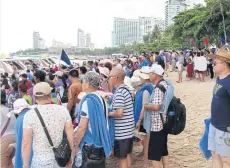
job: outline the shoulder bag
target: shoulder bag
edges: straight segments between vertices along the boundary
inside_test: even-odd
[[[6,124],[5,125],[2,131],[1,132],[1,138],[3,136],[9,125],[11,118],[9,117]]]
[[[56,148],[54,146],[48,131],[46,126],[40,113],[36,107],[35,110],[35,111],[41,123],[45,133],[49,142],[52,147],[55,157],[55,159],[60,167],[65,167],[68,163],[70,159],[71,155],[71,151],[69,143],[66,135],[64,134],[61,144]]]

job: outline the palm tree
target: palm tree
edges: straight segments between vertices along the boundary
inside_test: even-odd
[[[230,10],[230,0],[217,0],[211,5],[212,7],[212,13],[216,11],[219,11],[220,10],[222,17],[223,27],[225,42],[227,42],[226,28],[225,21],[225,14],[224,16],[225,12],[228,12],[226,11]]]

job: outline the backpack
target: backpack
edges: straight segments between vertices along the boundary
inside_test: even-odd
[[[167,110],[166,115],[166,122],[164,122],[163,116],[161,113],[160,115],[163,125],[163,127],[164,131],[168,133],[168,134],[177,135],[181,133],[184,129],[186,124],[186,108],[184,104],[182,104],[180,98],[178,98],[174,96],[171,101]],[[159,85],[155,86],[158,88],[164,93],[166,92],[165,86],[157,84]]]
[[[165,62],[163,56],[160,56],[160,58],[158,62],[158,64],[162,66],[163,70],[165,66]]]
[[[188,64],[186,58],[184,56],[184,61],[183,65],[185,68]]]
[[[65,79],[62,78],[62,81],[64,85],[63,84],[64,90],[62,97],[61,96],[59,91],[58,93],[62,103],[68,103],[68,89],[67,84],[65,80]]]

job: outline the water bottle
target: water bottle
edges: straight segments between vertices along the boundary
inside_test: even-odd
[[[173,128],[175,120],[175,112],[174,111],[170,111],[168,114],[167,122],[167,126],[170,131],[172,128]]]
[[[174,116],[175,114],[175,112],[174,111],[170,111],[169,114],[169,116]]]
[[[79,148],[79,150],[75,159],[75,165],[76,167],[80,167],[82,164],[82,152]]]

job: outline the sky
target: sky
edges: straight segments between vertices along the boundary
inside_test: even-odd
[[[134,19],[140,16],[154,16],[164,19],[165,4],[165,0],[0,0],[0,53],[5,52],[5,53],[14,52],[20,49],[33,48],[33,31],[38,31],[41,37],[45,39],[48,47],[52,45],[52,41],[53,39],[67,43],[72,43],[75,47],[77,44],[77,30],[79,27],[92,35],[92,41],[97,48],[110,47],[111,45],[111,33],[113,26],[113,18],[116,17],[130,18]]]

